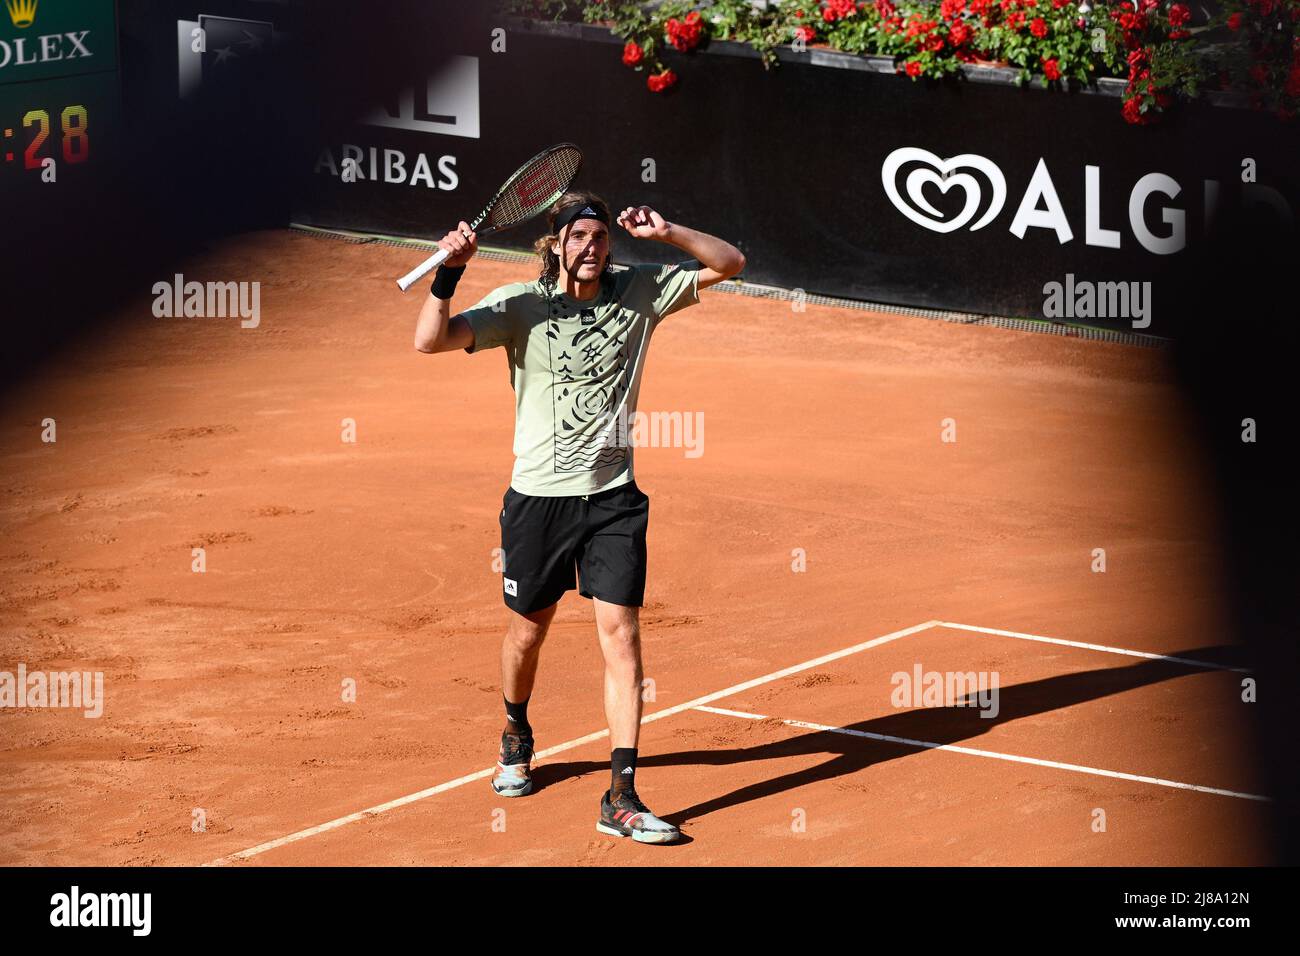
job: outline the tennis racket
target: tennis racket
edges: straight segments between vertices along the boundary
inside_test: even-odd
[[[546,149],[531,159],[510,176],[477,217],[469,226],[480,238],[519,225],[550,207],[566,192],[580,169],[583,157],[579,147],[570,143],[563,143]],[[450,256],[449,252],[440,248],[437,252],[396,282],[403,292]]]

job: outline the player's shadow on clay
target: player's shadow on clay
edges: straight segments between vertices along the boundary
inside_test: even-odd
[[[984,718],[975,706],[913,709],[844,726],[848,730],[940,744],[955,744],[971,740],[1000,725],[1175,678],[1205,673],[1202,668],[1165,660],[1144,660],[1131,665],[1061,675],[1000,688],[997,716]],[[925,752],[926,748],[826,731],[813,731],[779,741],[744,747],[691,750],[641,756],[637,768],[686,765],[723,766],[811,755],[827,755],[831,758],[816,765],[753,783],[663,816],[678,826],[691,820],[754,800],[852,774],[879,763]],[[538,786],[589,773],[608,772],[608,762],[574,762],[541,765],[533,774]],[[1171,655],[1231,667],[1240,667],[1241,648],[1219,647],[1200,648]],[[794,719],[806,719],[808,714],[790,714]]]

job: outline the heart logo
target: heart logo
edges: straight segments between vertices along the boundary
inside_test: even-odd
[[[982,174],[989,187],[989,205],[970,231],[981,229],[994,219],[1001,210],[1006,198],[1005,180],[999,168],[987,158],[974,154],[961,154],[944,160],[929,151],[914,147],[902,147],[891,152],[882,165],[882,180],[886,193],[896,208],[915,223],[936,232],[948,233],[964,227],[975,217],[983,203],[983,188],[980,178],[959,170],[970,169]],[[922,192],[927,184],[935,186],[945,195],[954,187],[962,187],[966,203],[954,219],[945,219],[943,213],[932,205]],[[916,166],[906,175],[904,186],[906,197],[898,190],[899,173],[907,163]]]

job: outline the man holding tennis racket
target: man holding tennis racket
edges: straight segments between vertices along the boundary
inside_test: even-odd
[[[502,677],[506,719],[493,791],[508,798],[530,793],[534,737],[527,715],[542,644],[563,593],[576,588],[593,602],[597,632],[605,663],[604,700],[611,741],[611,787],[602,798],[597,830],[649,844],[678,840],[678,828],[654,816],[636,794],[635,777],[642,704],[639,614],[645,591],[648,498],[635,484],[631,447],[622,426],[635,412],[650,337],[663,318],[698,301],[698,291],[739,273],[746,262],[740,250],[720,239],[669,221],[648,206],[626,207],[615,222],[632,237],[670,244],[696,260],[667,265],[615,266],[610,259],[610,210],[596,194],[573,190],[563,194],[548,212],[548,233],[534,244],[542,263],[538,280],[498,287],[471,308],[453,316],[451,303],[457,282],[477,250],[477,236],[466,221],[437,243],[450,254],[439,269],[418,320],[414,347],[424,352],[505,348],[516,398],[515,465],[501,513],[504,600],[511,613],[502,651]]]

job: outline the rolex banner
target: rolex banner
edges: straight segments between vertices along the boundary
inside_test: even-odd
[[[639,202],[736,243],[747,254],[746,280],[807,292],[912,306],[1053,319],[1166,336],[1177,335],[1193,254],[1221,211],[1242,208],[1263,227],[1292,230],[1300,201],[1300,131],[1269,113],[1195,103],[1176,111],[1160,127],[1126,125],[1117,97],[968,82],[930,83],[854,68],[814,65],[808,56],[789,58],[772,72],[718,44],[682,67],[683,83],[667,96],[648,93],[644,76],[621,65],[617,46],[576,28],[545,31],[509,20],[498,49],[465,50],[358,115],[340,141],[321,143],[297,197],[296,220],[312,224],[431,239],[474,215],[513,167],[548,144],[573,140],[587,155],[578,184],[599,191],[615,208]],[[619,242],[614,255],[645,260],[669,258],[672,249]],[[535,221],[492,241],[527,248],[540,227]]]
[[[110,0],[0,0],[5,10],[0,15],[0,82],[5,84],[115,70],[117,65],[114,1]]]

